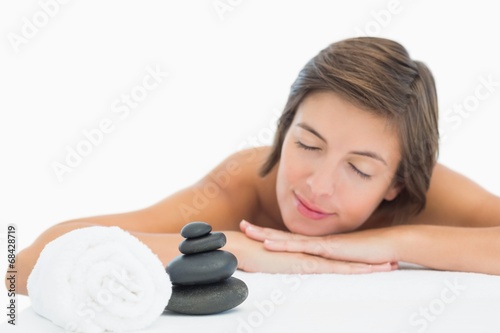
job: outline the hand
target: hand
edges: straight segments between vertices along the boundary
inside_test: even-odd
[[[382,265],[390,265],[391,269],[397,269],[397,259],[396,252],[390,241],[391,232],[391,228],[384,228],[318,237],[305,236],[283,231],[255,226],[246,221],[242,221],[240,225],[241,230],[248,237],[252,239],[263,243],[264,248],[269,251],[307,254],[337,261],[362,264],[375,265],[378,267]]]
[[[228,239],[228,243],[229,251],[233,252],[238,258],[238,268],[243,271],[254,272],[279,273],[302,274],[327,273],[355,274],[388,271],[395,269],[396,267],[388,262],[377,264],[369,264],[358,262],[352,262],[328,259],[317,256],[304,253],[279,252],[266,250],[262,241],[250,239],[246,234],[233,231],[225,232]],[[266,228],[260,228],[270,231],[274,231],[283,238],[289,236],[298,238],[302,237],[307,238],[306,236],[301,236]],[[250,232],[250,230],[246,230],[246,226],[251,225],[243,222],[241,226],[243,230]]]

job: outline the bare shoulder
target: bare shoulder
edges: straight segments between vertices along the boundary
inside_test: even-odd
[[[260,171],[267,159],[271,150],[270,146],[264,146],[243,150],[235,153],[229,156],[214,172],[221,172],[221,169],[236,170],[234,180],[227,188],[228,195],[232,198],[240,198],[238,205],[241,211],[245,211],[245,219],[257,225],[279,229],[285,229],[281,216],[276,195],[276,187],[277,165],[265,176],[260,176]],[[243,191],[246,195],[242,196]]]
[[[500,225],[500,198],[489,192],[470,179],[460,174],[441,164],[437,164],[434,169],[432,174],[430,186],[427,196],[427,202],[425,210],[408,222],[411,224],[426,224],[471,227],[479,227],[496,226]]]
[[[262,177],[259,176],[259,172],[261,167],[267,158],[270,147],[258,147],[242,150],[234,153],[230,155],[208,174],[203,181],[216,180],[226,177],[228,178],[222,183],[227,183],[228,189],[231,190],[241,189],[242,186],[257,191],[257,187],[256,185],[260,183]]]
[[[225,220],[224,227],[238,230],[238,224],[243,219],[251,219],[258,206],[259,169],[267,156],[267,151],[266,147],[258,147],[238,151],[228,156],[198,182],[193,186],[208,196],[211,188],[213,188],[214,192],[220,190],[220,194],[211,199],[212,204],[210,206],[215,208],[215,202],[221,203],[220,208],[212,211],[205,209],[206,213],[216,216],[221,222]]]
[[[245,219],[257,224],[270,225],[269,211],[275,212],[277,208],[277,203],[275,199],[275,170],[273,170],[265,177],[260,176],[260,170],[267,159],[270,151],[270,147],[264,146],[242,150],[234,153],[229,156],[201,180],[201,184],[207,184],[211,182],[218,182],[221,186],[225,181],[224,191],[233,211],[233,215],[237,216],[238,222]]]
[[[166,233],[179,232],[186,223],[193,221],[204,221],[211,224],[214,230],[239,230],[239,222],[243,219],[252,220],[259,209],[261,180],[258,172],[267,155],[268,148],[263,147],[244,150],[231,154],[196,182],[166,197],[160,201],[142,210],[140,214],[140,219],[148,222],[141,226],[142,230]],[[136,225],[137,217],[131,218],[131,225]]]

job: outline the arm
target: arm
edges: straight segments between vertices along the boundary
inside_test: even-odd
[[[414,226],[402,226],[394,235],[400,239],[396,250],[401,261],[410,262],[436,269],[443,270],[472,272],[496,275],[500,275],[500,227],[475,228],[431,226],[427,225],[418,225]]]
[[[174,194],[151,206],[140,210],[118,214],[89,217],[67,221],[51,227],[44,232],[28,247],[19,252],[16,257],[17,275],[17,291],[21,294],[27,294],[26,286],[27,280],[41,252],[47,243],[72,230],[96,225],[109,226],[118,226],[134,235],[147,245],[160,259],[165,266],[172,258],[180,254],[177,247],[182,239],[179,234],[182,227],[190,221],[205,221],[209,223],[217,230],[237,230],[239,221],[248,214],[248,209],[252,207],[252,194],[250,190],[245,191],[239,188],[245,176],[245,170],[235,168],[235,164],[245,155],[240,153],[229,157],[207,175],[193,185]],[[215,185],[213,178],[225,174],[228,185],[218,187],[219,191],[216,196],[209,196],[203,195],[206,187]]]
[[[397,269],[397,264],[389,262],[370,264],[340,260],[334,260],[304,253],[294,253],[283,251],[276,252],[268,251],[262,242],[256,241],[249,238],[241,232],[230,231],[226,233],[228,240],[228,250],[236,255],[238,259],[238,269],[249,272],[281,273],[296,274],[330,273],[351,274],[355,274],[388,271]]]
[[[433,268],[445,270],[464,271],[500,275],[500,197],[493,195],[469,179],[441,165],[437,165],[434,170],[429,191],[427,197],[428,205],[423,213],[410,220],[408,225],[396,229],[393,237],[398,239],[396,250],[401,260],[415,263]]]
[[[285,251],[295,253],[305,253],[331,259],[355,262],[378,264],[385,262],[396,262],[400,261],[412,263],[439,270],[461,271],[500,275],[500,227],[474,228],[423,225],[408,225],[368,230],[322,237],[309,237],[297,238],[274,235],[269,234],[279,231],[267,231],[268,235],[264,241],[265,248],[271,251]],[[251,237],[256,238],[265,233],[264,228],[254,227],[256,229]]]

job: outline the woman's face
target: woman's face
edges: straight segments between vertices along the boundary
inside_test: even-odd
[[[285,137],[282,149],[277,178],[277,197],[283,220],[287,228],[292,232],[306,235],[317,236],[352,231],[361,226],[370,216],[378,206],[382,200],[394,200],[400,189],[393,184],[393,179],[400,160],[400,151],[397,134],[385,119],[361,109],[348,102],[332,92],[315,92],[310,94],[303,100]]]

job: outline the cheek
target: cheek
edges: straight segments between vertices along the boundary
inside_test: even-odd
[[[342,203],[345,205],[342,207],[344,212],[350,215],[350,219],[357,221],[365,219],[373,210],[375,205],[371,199],[367,197],[367,193],[366,192],[361,195],[363,196],[357,195],[351,195],[344,193],[342,199]]]
[[[354,229],[362,225],[373,213],[383,199],[384,191],[381,190],[380,186],[373,184],[367,184],[363,187],[363,191],[352,186],[346,186],[339,190],[338,196],[337,198],[341,206],[340,208],[345,220],[349,222]]]
[[[280,160],[278,167],[276,190],[277,199],[283,219],[287,221],[293,216],[293,208],[290,203],[293,202],[292,191],[300,186],[304,181],[304,171],[302,166],[303,162],[302,159],[298,158],[293,148],[288,144],[286,139],[282,149]]]
[[[293,144],[285,140],[282,151],[281,155],[279,168],[278,175],[278,184],[282,190],[291,189],[295,188],[305,181],[308,173],[307,164],[304,158],[299,155]]]

